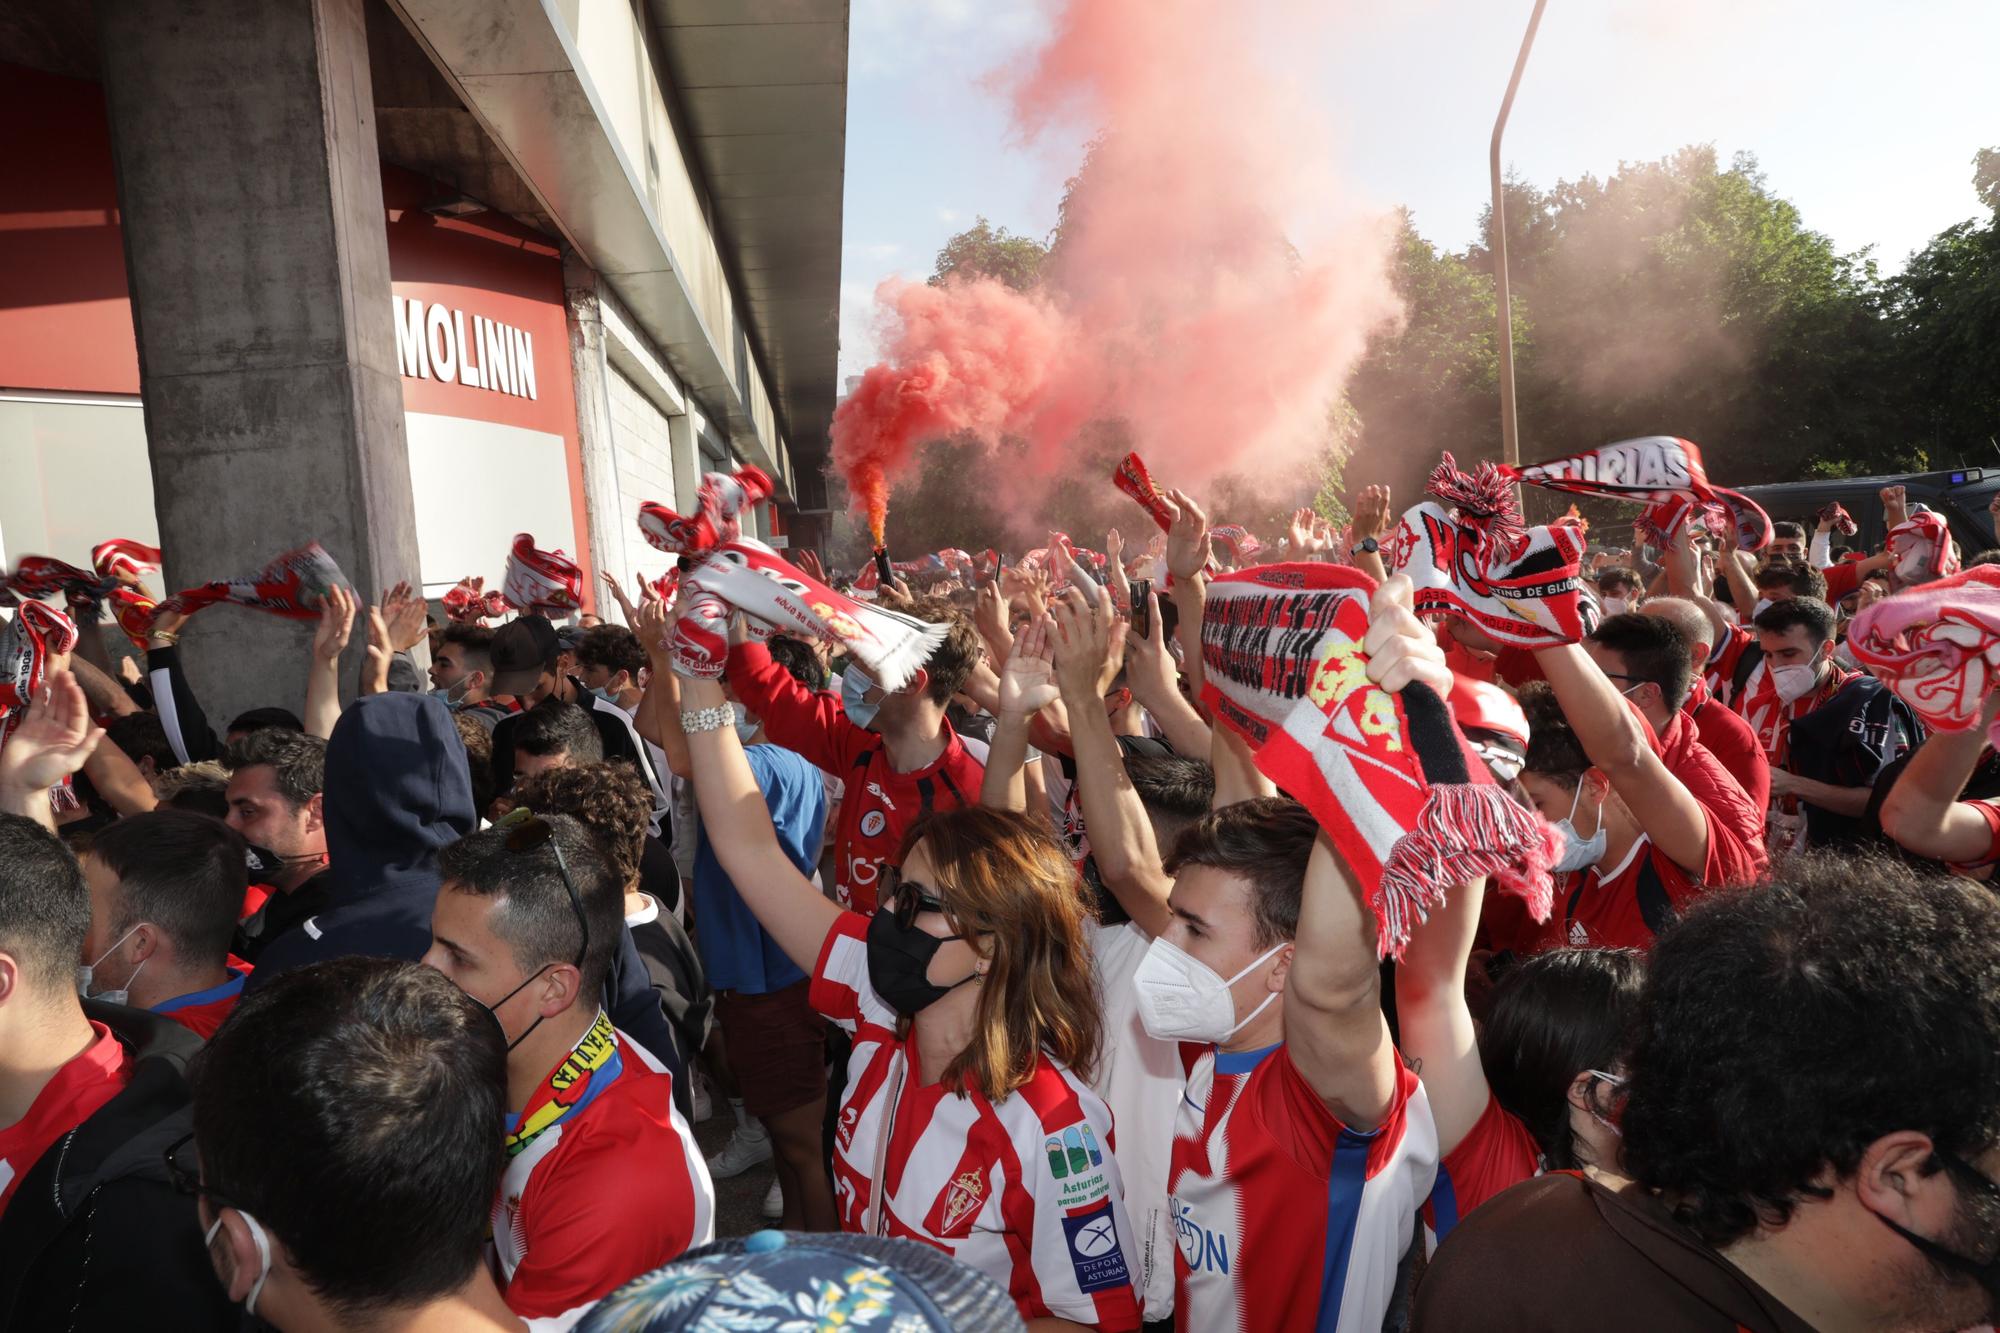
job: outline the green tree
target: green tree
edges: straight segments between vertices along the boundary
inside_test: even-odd
[[[929,280],[932,285],[940,285],[949,277],[990,277],[1017,291],[1026,291],[1038,281],[1049,252],[1048,247],[1031,238],[1014,234],[1003,228],[994,228],[984,216],[978,216],[974,226],[952,236],[938,253],[934,273]]]
[[[1936,466],[2000,461],[2000,344],[2000,150],[1983,149],[1974,158],[1974,188],[1991,215],[1950,226],[1911,258],[1903,273],[1889,282],[1889,304],[1895,315],[1898,347],[1895,364],[1905,388],[1912,440]]]

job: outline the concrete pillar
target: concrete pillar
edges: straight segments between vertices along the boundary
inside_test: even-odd
[[[417,543],[391,307],[385,226],[362,0],[97,0],[98,17],[159,527],[169,587],[247,573],[282,551],[318,539],[368,602],[393,581],[419,578]],[[226,606],[201,613],[183,638],[193,678],[219,727],[244,706],[302,704],[311,629]],[[344,677],[350,690],[367,629],[357,621]]]
[[[624,514],[611,422],[608,350],[602,314],[601,278],[572,249],[564,248],[564,275],[568,313],[569,342],[574,382],[587,521],[586,540],[596,571],[613,573],[624,586],[629,576],[624,540],[626,525],[636,523],[636,512]],[[595,606],[600,601],[596,587],[586,591],[587,604]]]
[[[674,489],[675,493],[673,506],[678,513],[690,513],[694,510],[702,469],[701,454],[692,412],[684,412],[668,418],[669,435]]]

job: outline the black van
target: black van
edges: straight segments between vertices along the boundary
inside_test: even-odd
[[[1910,505],[1922,504],[1944,515],[1965,559],[2000,545],[1987,504],[2000,489],[2000,468],[1974,467],[1896,476],[1857,477],[1745,486],[1740,489],[1764,508],[1774,521],[1790,520],[1802,523],[1811,536],[1819,509],[1831,502],[1839,501],[1858,523],[1859,533],[1854,539],[1835,536],[1836,544],[1858,545],[1867,550],[1880,550],[1886,536],[1878,492],[1891,485],[1904,485]]]

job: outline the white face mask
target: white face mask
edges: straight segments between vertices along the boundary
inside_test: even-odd
[[[78,968],[78,991],[80,996],[112,1004],[125,1005],[129,1003],[130,986],[150,959],[144,960],[133,970],[124,987],[93,992],[91,988],[94,978],[95,968],[119,949],[144,922],[134,925],[92,963]]]
[[[864,696],[875,688],[875,682],[859,665],[850,663],[842,678],[842,704],[849,720],[859,727],[868,728],[878,711],[879,703],[869,703]]]
[[[238,1213],[249,1229],[260,1260],[259,1273],[247,1294],[244,1307],[246,1314],[254,1315],[258,1298],[272,1269],[272,1256],[270,1243],[266,1231],[254,1216],[239,1208]],[[220,1214],[210,1226],[204,1236],[204,1247],[211,1245],[222,1226]]]
[[[1629,609],[1629,599],[1621,596],[1607,596],[1602,599],[1602,608],[1604,615],[1608,617],[1623,614]]]
[[[1771,667],[1770,673],[1775,690],[1782,702],[1789,704],[1809,693],[1817,683],[1819,671],[1817,663]]]
[[[1141,1019],[1148,1033],[1158,1040],[1219,1043],[1229,1038],[1264,1010],[1278,995],[1271,991],[1251,1013],[1236,1021],[1231,987],[1285,947],[1284,942],[1274,946],[1227,980],[1164,937],[1156,937],[1133,976]]]
[[[1754,606],[1749,618],[1752,622],[1774,603],[1771,598],[1759,598]]]
[[[1573,872],[1595,865],[1603,856],[1607,847],[1608,837],[1603,818],[1603,801],[1598,802],[1597,827],[1595,832],[1588,840],[1580,836],[1574,825],[1573,820],[1580,801],[1583,783],[1579,782],[1569,815],[1554,825],[1562,838],[1563,850],[1559,859],[1551,868],[1558,872]]]

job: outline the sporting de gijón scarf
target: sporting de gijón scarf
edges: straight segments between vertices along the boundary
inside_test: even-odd
[[[541,1135],[565,1119],[578,1113],[623,1074],[623,1063],[615,1028],[601,1008],[591,1026],[577,1044],[538,1086],[517,1118],[509,1126],[505,1141],[506,1155],[511,1159],[527,1149]]]
[[[1414,927],[1455,883],[1490,875],[1498,888],[1524,896],[1536,920],[1546,920],[1552,903],[1549,864],[1555,852],[1553,832],[1545,822],[1513,801],[1467,753],[1441,697],[1420,683],[1391,695],[1367,680],[1365,646],[1373,581],[1351,567],[1305,563],[1270,565],[1224,575],[1210,583],[1202,625],[1204,700],[1219,721],[1247,740],[1259,770],[1313,813],[1356,880],[1370,888],[1381,956],[1400,957]]]
[[[1985,699],[2000,682],[2000,568],[1983,565],[1878,601],[1858,614],[1850,624],[1847,643],[1857,662],[1883,681],[1912,708],[1928,728],[1959,733],[1976,727]],[[1989,744],[2000,731],[2000,721],[1989,729]]]

